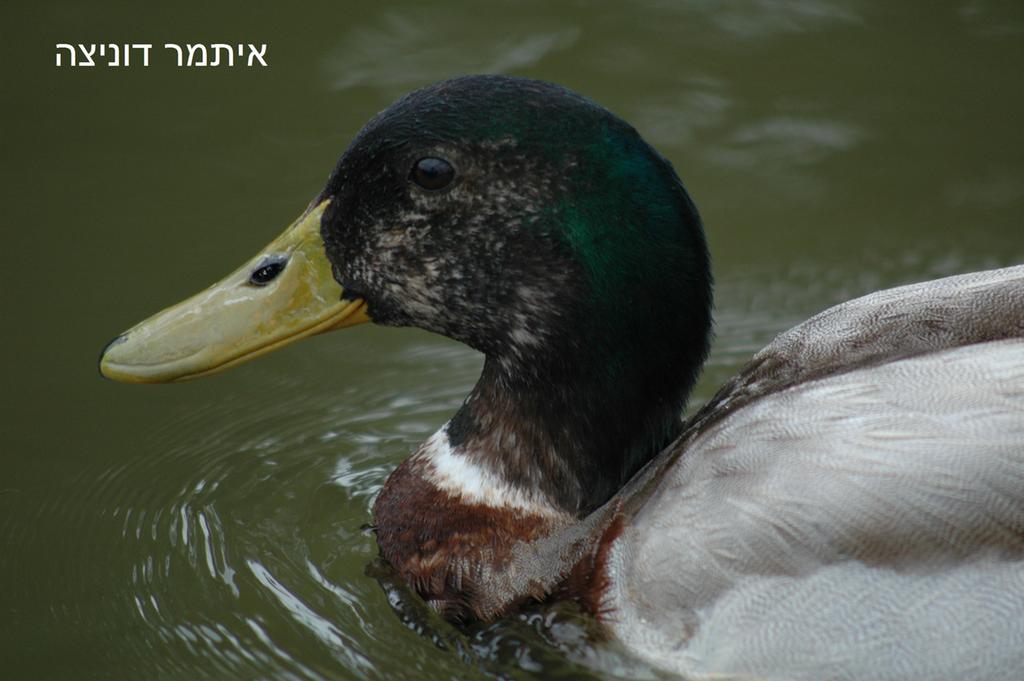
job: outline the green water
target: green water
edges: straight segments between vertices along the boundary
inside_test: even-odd
[[[1018,0],[950,2],[767,0],[604,2],[431,3],[185,4],[5,1],[0,9],[3,81],[0,138],[4,382],[0,415],[0,679],[396,679],[510,677],[648,676],[568,607],[540,610],[464,633],[433,619],[376,564],[373,537],[364,530],[372,500],[392,467],[453,413],[482,363],[472,351],[418,331],[364,327],[316,338],[216,378],[176,386],[134,387],[100,380],[95,359],[106,341],[138,320],[220,278],[276,235],[316,195],[339,153],[367,118],[409,89],[455,74],[487,71],[556,80],[593,97],[629,120],[674,163],[705,217],[717,278],[717,348],[695,398],[697,404],[774,334],[832,303],[885,286],[1024,261],[1024,6]],[[150,68],[55,68],[57,42],[142,42],[156,44]],[[268,68],[179,69],[164,43],[267,43]]]

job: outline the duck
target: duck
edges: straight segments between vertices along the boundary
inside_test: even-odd
[[[322,190],[285,233],[222,281],[119,335],[102,350],[99,370],[107,378],[134,383],[176,382],[216,373],[309,336],[365,323],[427,330],[465,344],[485,356],[480,378],[455,414],[391,473],[372,506],[380,555],[429,606],[454,623],[490,622],[538,602],[573,600],[628,652],[666,673],[692,678],[845,679],[1008,679],[1024,674],[1024,265],[971,273],[881,291],[832,307],[778,336],[686,421],[681,415],[708,353],[712,331],[712,274],[702,219],[672,165],[628,123],[595,102],[556,83],[480,74],[446,80],[409,93],[369,120],[345,150]]]

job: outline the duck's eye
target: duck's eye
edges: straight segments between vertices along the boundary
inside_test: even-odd
[[[455,176],[455,170],[449,162],[443,159],[434,157],[427,157],[418,160],[414,165],[410,173],[410,180],[424,189],[435,191],[443,189],[452,183]]]
[[[271,256],[264,259],[256,269],[252,273],[249,279],[249,283],[256,286],[265,286],[275,279],[283,270],[287,264],[288,260],[286,256]]]

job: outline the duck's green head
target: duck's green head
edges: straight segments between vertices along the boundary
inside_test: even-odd
[[[100,365],[104,375],[130,381],[178,380],[215,371],[313,333],[370,319],[379,324],[418,327],[464,342],[488,355],[486,370],[508,390],[530,385],[556,392],[583,381],[596,399],[609,401],[609,391],[678,410],[707,352],[711,298],[708,256],[698,214],[668,161],[647,145],[630,125],[595,103],[555,84],[508,77],[472,76],[442,82],[407,95],[371,120],[355,138],[306,214],[274,244],[214,288],[137,326],[108,347]]]
[[[669,336],[677,350],[682,341],[704,346],[709,301],[707,256],[697,214],[669,163],[646,144],[630,126],[600,106],[554,84],[502,77],[470,77],[444,82],[410,94],[370,121],[344,155],[317,202],[328,201],[321,228],[336,278],[352,296],[364,297],[373,320],[383,324],[416,326],[454,338],[502,361],[511,372],[560,371],[583,354],[600,354],[612,371],[631,347],[649,347],[652,335]]]

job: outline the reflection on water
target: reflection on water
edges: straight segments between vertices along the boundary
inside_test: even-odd
[[[538,33],[525,22],[520,31],[504,29],[497,40],[478,30],[478,19],[459,10],[424,5],[419,9],[400,14],[386,14],[373,24],[351,30],[325,64],[333,88],[344,91],[356,87],[380,88],[392,93],[401,93],[436,79],[438,74],[451,73],[453,64],[459,64],[465,73],[509,73],[532,67],[550,53],[571,48],[581,32],[575,27]]]
[[[664,20],[671,18],[694,25],[710,41],[714,41],[720,48],[733,42],[783,39],[786,35],[825,30],[846,25],[861,26],[865,21],[861,8],[864,3],[846,0],[699,0],[688,2],[674,2],[664,0],[652,3],[666,14]]]
[[[141,621],[162,643],[180,649],[173,662],[182,672],[213,660],[226,672],[245,675],[271,668],[296,678],[322,677],[337,664],[357,675],[372,675],[373,660],[392,655],[383,640],[367,649],[376,618],[366,607],[376,601],[376,585],[348,574],[354,567],[357,577],[375,554],[372,536],[362,529],[372,500],[395,460],[404,456],[459,404],[479,363],[470,352],[447,343],[407,347],[390,358],[381,374],[407,384],[408,390],[376,389],[362,381],[337,391],[337,385],[310,383],[297,376],[280,376],[258,391],[174,413],[145,443],[147,454],[100,474],[88,491],[90,504],[118,522],[132,601]],[[144,649],[122,651],[122,659],[139,664],[138,673],[146,671],[152,639],[147,636],[132,641]],[[448,376],[449,383],[437,385],[438,375]]]
[[[142,40],[187,41],[200,27],[218,40],[268,42],[274,67],[257,73],[60,70],[28,61],[6,79],[19,100],[5,109],[19,135],[5,137],[3,199],[12,234],[6,308],[18,331],[6,335],[5,470],[0,479],[1,678],[336,679],[655,677],[605,640],[569,605],[546,607],[463,632],[441,621],[379,565],[369,523],[371,502],[393,466],[455,411],[477,376],[481,358],[463,347],[419,333],[367,328],[313,341],[207,382],[151,390],[103,384],[95,375],[95,352],[114,332],[211,281],[261,245],[307,201],[358,126],[397,95],[439,78],[470,72],[502,72],[565,82],[622,114],[672,160],[702,209],[716,263],[716,343],[689,409],[695,409],[773,335],[829,305],[882,287],[1023,261],[1024,163],[1020,158],[1024,14],[1018,1],[972,0],[949,6],[857,0],[749,0],[623,3],[469,3],[447,0],[382,6],[323,3],[294,12],[208,8],[202,16],[156,8],[130,26],[122,7],[42,4],[3,24],[23,27],[15,53],[32,56],[56,40],[94,41],[114,32]]]

